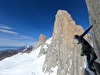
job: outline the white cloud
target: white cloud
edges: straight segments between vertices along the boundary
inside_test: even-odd
[[[30,40],[34,40],[34,38],[28,36],[18,35],[14,38],[17,39],[25,39]]]
[[[4,33],[11,34],[15,35],[19,33],[16,33],[18,32],[12,31],[12,28],[6,25],[0,24],[0,32]]]
[[[12,28],[6,25],[2,24],[0,24],[0,29],[10,29],[8,30],[12,29]]]
[[[20,46],[31,45],[35,45],[36,43],[36,41],[34,41],[28,42],[27,40],[23,41],[16,40],[12,39],[8,39],[0,38],[0,43],[1,41],[0,46]]]
[[[12,37],[13,34],[13,38],[11,39],[10,38],[6,39],[8,36],[6,38],[0,38],[0,46],[23,46],[23,45],[28,45],[33,43],[33,45],[37,42],[33,40],[35,40],[34,38],[28,36],[23,36],[23,35],[14,31],[12,29],[14,29],[6,25],[0,24],[0,31],[2,33],[10,34],[9,36]],[[11,36],[10,36],[11,35]]]
[[[32,40],[33,38],[26,36],[21,35],[18,33],[14,31],[12,31],[12,28],[6,25],[2,24],[0,24],[0,32],[10,34],[16,36],[16,39],[28,39]]]
[[[20,36],[20,38],[27,39],[33,39],[33,38],[26,36]]]
[[[0,29],[0,32],[7,33],[7,34],[11,34],[15,35],[19,33],[12,31],[4,29]]]

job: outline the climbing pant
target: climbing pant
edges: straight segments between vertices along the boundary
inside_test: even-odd
[[[94,61],[97,59],[97,56],[93,50],[93,53],[88,54],[86,55],[88,68],[91,70],[93,66]]]

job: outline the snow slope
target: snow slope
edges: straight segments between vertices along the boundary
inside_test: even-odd
[[[38,55],[41,49],[41,47],[43,47],[47,49],[47,46],[45,45],[46,46],[41,46],[35,50],[34,50],[30,53],[29,54],[25,53],[21,54],[23,53],[20,53],[11,57],[5,59],[1,61],[0,62],[0,75],[47,75],[50,73],[44,73],[42,70],[43,65],[45,60],[46,55],[42,55],[41,57],[38,57]],[[52,69],[53,71],[53,72],[49,74],[51,75],[56,75],[57,73],[57,67],[56,67]],[[51,38],[47,40],[46,43],[47,44],[50,44],[51,43],[51,39],[53,38]]]

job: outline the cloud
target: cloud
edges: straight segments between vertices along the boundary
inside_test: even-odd
[[[12,31],[12,28],[6,25],[2,24],[0,24],[0,32],[4,33],[11,34],[16,36],[16,39],[28,39],[32,40],[33,38],[26,36],[21,35],[18,33],[14,31]]]
[[[8,39],[8,35],[7,34],[5,38],[0,38],[0,43],[1,41],[0,46],[21,46],[28,45],[33,43],[34,45],[36,43],[35,38],[29,37],[30,36],[25,36],[17,32],[13,31],[13,28],[10,27],[6,25],[0,24],[0,32],[8,34],[10,34]],[[10,37],[10,35],[11,35],[11,36]],[[6,38],[7,38],[7,39],[6,40]]]
[[[10,29],[8,30],[12,29],[12,28],[6,25],[2,24],[0,24],[0,29]]]
[[[30,40],[34,40],[34,38],[28,36],[18,35],[17,35],[15,39],[25,39]]]
[[[0,32],[4,33],[11,34],[16,36],[16,39],[31,39],[32,41],[33,38],[26,36],[21,35],[18,33],[14,31],[12,31],[12,28],[6,25],[2,24],[0,24]]]
[[[18,33],[14,31],[12,31],[12,28],[6,25],[0,24],[0,32],[10,34],[17,35]]]
[[[1,32],[9,34],[17,35],[19,33],[16,32],[4,29],[0,29],[0,33]]]
[[[3,42],[1,43],[0,44],[0,46],[20,46],[31,45],[35,45],[36,43],[36,41],[21,41],[12,39],[8,39],[0,38],[0,42]]]

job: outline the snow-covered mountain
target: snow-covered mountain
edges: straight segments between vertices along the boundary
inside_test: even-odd
[[[24,53],[30,53],[34,48],[34,46],[30,45],[28,46],[24,46],[19,49],[19,51],[23,52]]]
[[[24,46],[18,49],[14,50],[13,49],[5,50],[0,51],[0,61],[8,57],[10,57],[16,54],[21,53],[30,53],[33,49],[34,47],[31,45],[27,46]]]
[[[0,62],[0,75],[48,75],[48,73],[44,73],[42,68],[43,68],[44,63],[46,55],[44,54],[45,55],[41,55],[41,57],[38,56],[40,52],[41,49],[45,49],[45,52],[47,50],[48,46],[51,42],[52,38],[48,39],[44,44],[44,45],[39,46],[39,47],[28,54],[29,53],[19,53],[11,57],[5,59],[1,61]],[[49,75],[56,75],[57,71],[57,67],[53,68],[52,69],[52,73]]]

